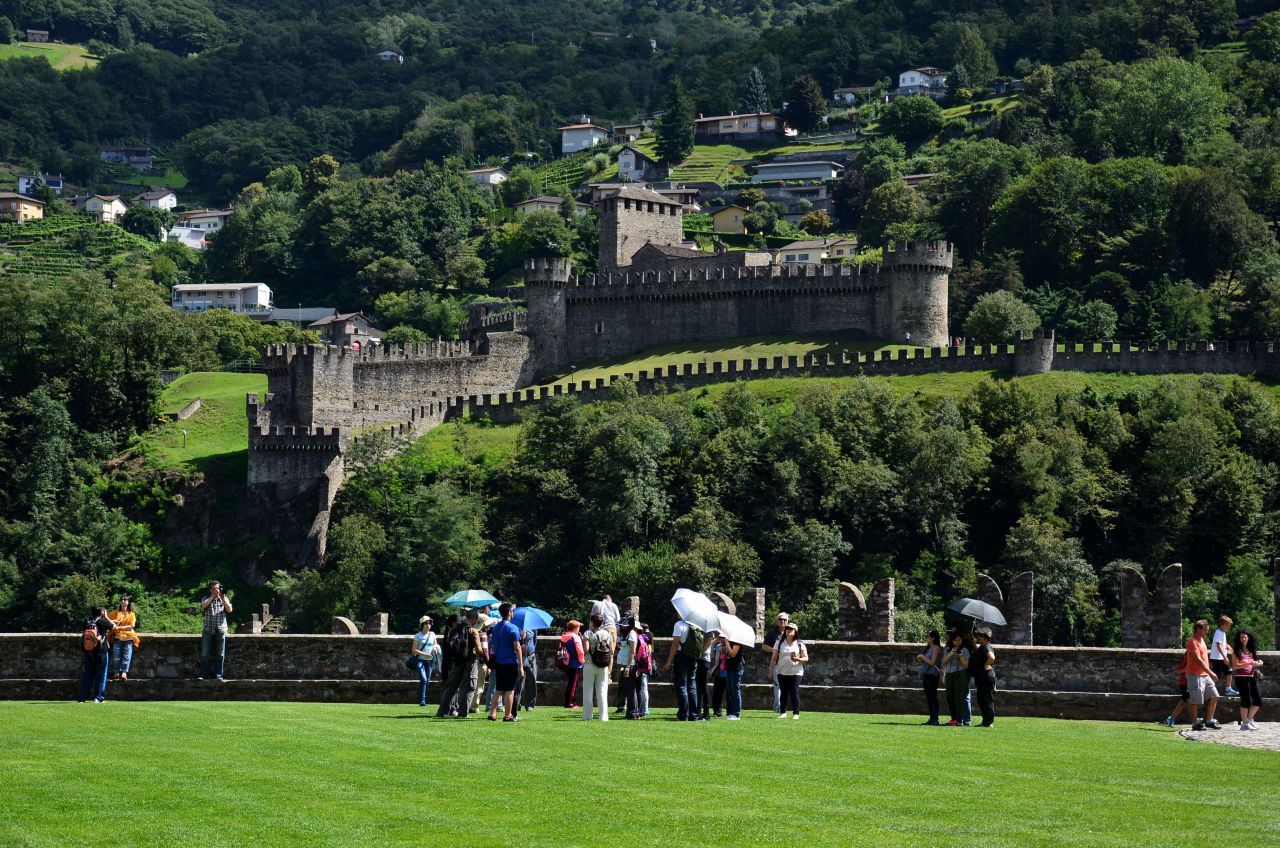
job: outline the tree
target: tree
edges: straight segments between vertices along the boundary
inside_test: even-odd
[[[789,125],[803,133],[811,132],[819,127],[825,119],[828,109],[828,105],[818,81],[808,74],[801,74],[794,78],[789,89],[784,115]]]
[[[164,241],[164,236],[173,225],[176,220],[176,215],[170,211],[139,204],[129,208],[121,219],[120,226],[127,231],[144,237],[157,242]]]
[[[668,89],[663,106],[664,110],[655,127],[657,139],[657,152],[661,160],[670,167],[677,165],[692,153],[695,142],[694,111],[692,100],[685,92],[680,80],[675,78]]]
[[[823,210],[811,210],[802,217],[799,223],[801,229],[808,233],[815,235],[822,235],[831,231],[833,223],[829,214]]]
[[[1040,318],[1031,307],[1006,290],[984,294],[980,297],[964,322],[965,336],[970,341],[986,344],[1014,342],[1024,332],[1029,332],[1040,325]]]
[[[978,141],[955,141],[942,148],[943,164],[938,177],[926,184],[925,190],[933,202],[938,222],[963,256],[985,253],[987,232],[992,223],[996,203],[1006,188],[1029,170],[1034,157],[1027,149],[1011,147],[993,139],[983,139]]]
[[[1200,64],[1165,56],[1128,65],[1118,78],[1107,78],[1101,82],[1097,113],[1097,136],[1100,143],[1119,156],[1148,156],[1171,165],[1202,158],[1225,140],[1228,121],[1226,110],[1228,98],[1217,78]]]
[[[922,96],[898,97],[885,107],[880,116],[880,126],[886,132],[905,142],[917,142],[922,141],[934,135],[942,129],[944,120],[941,108],[931,98]]]
[[[1070,310],[1066,329],[1072,337],[1087,340],[1106,340],[1114,337],[1118,321],[1117,310],[1105,301],[1095,299],[1086,302]]]
[[[558,212],[542,211],[530,213],[522,217],[520,224],[521,238],[525,247],[526,255],[537,257],[565,257],[571,255],[573,242],[573,232],[563,217]]]
[[[979,31],[971,25],[961,25],[956,28],[951,55],[952,65],[962,67],[972,86],[985,86],[997,75],[998,69],[994,57]]]
[[[527,165],[518,165],[510,171],[506,180],[501,183],[498,190],[504,205],[511,207],[538,194],[541,187],[541,182],[536,172]]]
[[[14,41],[16,33],[15,27],[9,17],[5,16],[0,16],[0,44],[8,44]]]
[[[880,246],[889,241],[913,235],[907,230],[924,216],[925,201],[916,190],[900,180],[895,180],[876,187],[871,193],[859,226],[859,236],[863,244],[870,246]]]
[[[1273,11],[1263,15],[1246,33],[1244,39],[1249,55],[1256,60],[1274,63],[1280,61],[1280,12]],[[4,24],[0,24],[1,32]]]
[[[753,66],[747,76],[744,85],[744,91],[741,101],[742,110],[747,113],[770,112],[770,101],[767,84],[763,72],[757,67]]]

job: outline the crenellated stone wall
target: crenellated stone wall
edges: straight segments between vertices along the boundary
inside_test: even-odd
[[[869,595],[864,597],[863,593],[851,583],[843,582],[839,583],[838,630],[841,639],[855,641],[894,642],[895,584],[893,578],[884,578],[874,585]]]
[[[1182,645],[1182,565],[1175,563],[1165,568],[1158,579],[1154,591],[1149,593],[1147,582],[1143,574],[1130,567],[1123,568],[1121,572],[1122,642],[1125,647],[1142,648],[1168,648]]]
[[[998,608],[1006,618],[1007,626],[992,625],[993,642],[997,644],[1034,645],[1034,574],[1028,571],[1018,575],[1010,582],[1008,597],[1003,593],[994,579],[980,572],[977,576],[977,598]]]

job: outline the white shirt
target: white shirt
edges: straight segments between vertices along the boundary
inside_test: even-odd
[[[592,616],[598,614],[603,618],[603,627],[616,627],[620,618],[620,611],[616,604],[611,601],[598,600],[594,602],[591,611]]]
[[[689,627],[688,623],[682,620],[678,620],[673,629],[673,638],[678,640],[682,644],[685,642],[689,633]]]
[[[633,629],[625,639],[621,639],[617,656],[617,662],[619,666],[628,666],[632,663],[637,642],[637,637]]]
[[[789,644],[783,639],[778,642],[775,647],[778,652],[779,657],[776,666],[779,676],[798,676],[803,675],[803,664],[792,660],[792,652],[799,653],[804,650],[802,642],[798,639],[794,642]]]
[[[1226,660],[1225,649],[1227,641],[1227,633],[1221,629],[1217,629],[1214,634],[1210,654],[1210,660]]]

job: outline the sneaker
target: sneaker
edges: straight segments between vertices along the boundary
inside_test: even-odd
[[[929,726],[938,726],[940,721],[934,720],[929,720],[924,723],[924,725]]]
[[[784,712],[780,712],[777,714],[777,718],[782,719],[786,718],[786,713]]]
[[[1232,687],[1227,687],[1225,690],[1225,695],[1231,697],[1239,697],[1239,691]]]
[[[1247,723],[1251,731],[1252,730],[1259,730],[1255,721],[1251,719]]]
[[[726,720],[732,721],[736,721],[740,720],[740,716],[734,715],[725,716]]]
[[[118,678],[122,681],[126,681],[129,679],[127,673],[121,673]]]
[[[511,716],[507,716],[503,718],[503,722],[517,722],[522,721],[520,717],[513,715]]]
[[[1164,722],[1167,726],[1172,727],[1176,726],[1176,721],[1173,715],[1169,715]]]
[[[1238,727],[1238,731],[1247,731],[1252,730],[1247,722],[1241,722]]]
[[[216,675],[214,679],[219,682],[225,682],[224,676],[220,675]]]
[[[792,715],[792,720],[799,720],[800,716],[798,713]]]
[[[1193,725],[1192,730],[1197,732],[1206,730],[1206,728],[1203,722],[1198,721]]]
[[[961,725],[959,724],[961,723],[955,720],[950,720],[947,724],[946,726],[952,727]]]
[[[195,679],[195,680],[202,681],[205,679],[204,676],[197,676]]]
[[[1219,722],[1215,719],[1211,719],[1206,722],[1206,726],[1211,729],[1220,729]]]

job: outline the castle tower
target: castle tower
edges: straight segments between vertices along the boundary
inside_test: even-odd
[[[530,355],[533,375],[542,376],[554,374],[569,363],[567,332],[567,288],[571,274],[571,262],[565,258],[544,258],[527,259],[525,267],[525,297],[528,316],[527,331],[530,338]]]
[[[600,219],[599,268],[603,271],[630,266],[633,255],[647,243],[668,246],[680,246],[683,240],[682,209],[680,203],[651,190],[637,186],[625,186],[599,201],[596,206]]]
[[[1028,339],[1025,335],[1016,342],[1014,358],[1014,373],[1020,376],[1049,373],[1052,369],[1052,364],[1056,350],[1055,331],[1036,328]]]
[[[886,289],[876,305],[876,329],[882,337],[894,343],[902,343],[909,333],[911,344],[923,346],[947,346],[950,342],[948,317],[949,299],[949,281],[953,260],[952,245],[941,241],[899,242],[885,246],[881,273],[886,277]]]

